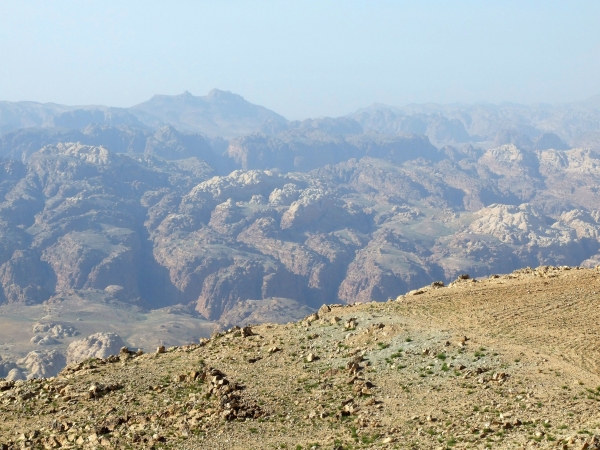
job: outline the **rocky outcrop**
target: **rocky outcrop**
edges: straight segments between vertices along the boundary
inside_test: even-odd
[[[125,346],[124,342],[116,333],[96,333],[84,339],[72,342],[68,347],[67,356],[67,363],[78,362],[91,358],[105,358],[111,355],[118,354],[121,348]]]
[[[6,381],[13,381],[26,380],[27,378],[23,372],[18,368],[14,368],[10,370],[6,376]]]
[[[7,377],[11,370],[17,368],[17,364],[11,361],[5,360],[0,356],[0,378]]]
[[[33,325],[32,330],[33,334],[46,334],[51,337],[60,339],[75,336],[79,334],[79,333],[73,326],[54,323],[52,322],[38,322]]]
[[[66,364],[66,360],[63,354],[55,350],[49,351],[33,351],[27,354],[27,356],[17,361],[18,365],[27,368],[27,379],[36,378],[45,378],[54,376],[58,374]]]

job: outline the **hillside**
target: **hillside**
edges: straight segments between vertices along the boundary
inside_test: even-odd
[[[539,267],[477,281],[462,276],[446,288],[437,283],[388,302],[327,306],[300,322],[283,325],[267,324],[230,330],[195,344],[144,354],[133,349],[121,350],[118,355],[71,364],[55,378],[2,383],[3,422],[0,433],[4,448],[43,447],[262,449],[267,448],[554,448],[598,449],[600,436],[600,384],[598,336],[600,273],[597,269]]]

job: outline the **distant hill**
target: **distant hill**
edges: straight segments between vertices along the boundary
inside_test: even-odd
[[[469,142],[487,142],[491,144],[499,134],[505,138],[506,134],[519,135],[535,141],[547,133],[555,134],[560,141],[552,142],[555,146],[562,140],[561,147],[574,146],[582,140],[589,140],[589,133],[597,130],[600,119],[600,96],[595,96],[584,102],[552,105],[545,104],[523,105],[512,103],[491,104],[487,103],[441,105],[432,103],[407,105],[399,108],[377,103],[345,116],[358,122],[366,133],[373,132],[392,134],[407,132],[426,135],[435,146],[454,145]]]
[[[157,128],[169,125],[181,131],[193,132],[213,137],[220,136],[227,139],[254,133],[261,130],[270,128],[277,129],[289,123],[286,118],[264,107],[250,103],[241,96],[230,92],[213,89],[205,96],[194,96],[187,91],[179,95],[156,95],[147,101],[129,108],[117,108],[98,105],[78,106],[70,106],[51,103],[25,102],[0,102],[0,135],[25,128],[54,128],[83,129],[89,125],[146,127]]]
[[[250,103],[241,96],[230,92],[213,89],[205,96],[194,96],[186,91],[182,94],[174,96],[164,95],[156,95],[146,102],[133,106],[129,111],[137,116],[139,120],[148,125],[155,125],[159,121],[183,130],[195,132],[211,136],[220,136],[229,138],[256,132],[264,123],[273,122],[284,124],[288,121],[282,116],[264,107]]]

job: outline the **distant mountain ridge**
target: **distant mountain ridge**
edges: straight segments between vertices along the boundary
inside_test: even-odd
[[[165,95],[155,95],[150,100],[129,108],[132,113],[138,115],[139,119],[149,125],[154,125],[153,117],[183,130],[205,134],[211,136],[222,136],[228,138],[255,132],[266,122],[286,123],[288,119],[264,107],[253,104],[247,101],[241,96],[230,92],[213,89],[205,96],[194,96],[187,91],[182,94],[173,96]]]
[[[230,92],[213,89],[205,96],[194,96],[187,91],[179,95],[156,95],[147,101],[129,108],[118,108],[94,105],[84,106],[70,106],[51,103],[23,102],[0,102],[0,134],[24,128],[57,128],[82,129],[89,125],[149,127],[154,128],[170,125],[182,131],[197,133],[212,137],[219,136],[229,138],[250,134],[258,131],[266,124],[284,125],[288,122],[286,118],[264,107],[250,103],[241,96]]]
[[[469,142],[493,142],[499,133],[508,131],[526,136],[532,140],[536,140],[546,133],[556,134],[560,139],[574,146],[598,141],[597,136],[589,136],[600,127],[600,95],[589,98],[585,101],[553,105],[545,104],[525,105],[506,102],[499,104],[484,103],[466,104],[449,104],[445,105],[433,103],[417,104],[410,104],[400,108],[379,103],[375,103],[345,116],[358,122],[366,132],[377,132],[387,134],[407,132],[426,135],[435,146],[452,145]]]
[[[446,105],[431,103],[406,105],[400,108],[380,103],[375,103],[342,117],[324,117],[291,122],[281,115],[262,106],[248,102],[241,95],[213,88],[206,96],[195,96],[187,91],[178,95],[156,95],[144,102],[129,108],[117,108],[98,105],[70,106],[52,103],[20,102],[0,102],[0,135],[26,128],[53,128],[82,130],[89,126],[148,128],[154,130],[168,125],[182,132],[199,134],[212,139],[218,138],[231,139],[258,133],[269,137],[284,132],[311,132],[318,131],[341,136],[374,133],[393,135],[408,133],[426,136],[436,146],[476,143],[487,148],[497,143],[499,134],[519,135],[534,142],[550,132],[569,146],[595,147],[600,144],[600,96],[594,96],[584,101],[553,105],[546,104],[526,105],[505,102],[500,104],[483,103]]]

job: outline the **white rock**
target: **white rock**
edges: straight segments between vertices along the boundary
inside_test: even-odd
[[[29,372],[27,378],[45,378],[57,375],[66,365],[66,361],[64,355],[56,350],[50,351],[32,351],[24,358],[23,358],[16,362],[21,366],[25,366],[28,372]]]
[[[69,346],[67,352],[67,362],[69,363],[82,361],[91,358],[105,358],[111,355],[115,355],[119,354],[121,348],[126,346],[125,342],[116,334],[110,333],[96,333],[82,340],[72,342]]]
[[[16,368],[14,368],[9,371],[7,377],[6,375],[6,380],[9,381],[25,380],[26,378],[20,369]]]

